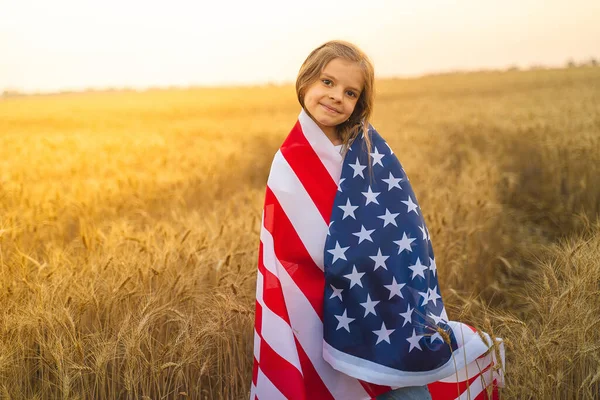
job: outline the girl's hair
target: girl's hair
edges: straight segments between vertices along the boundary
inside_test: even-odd
[[[368,155],[371,150],[371,142],[368,131],[374,100],[374,66],[366,54],[356,46],[348,42],[339,40],[333,40],[325,43],[312,51],[301,66],[296,82],[296,92],[300,104],[305,110],[304,101],[304,95],[309,86],[319,79],[321,73],[327,64],[335,58],[341,58],[348,61],[357,63],[363,72],[364,82],[364,87],[358,99],[354,110],[349,119],[335,128],[343,144],[344,149],[347,149],[352,142],[358,135],[361,130],[365,133],[364,137]]]

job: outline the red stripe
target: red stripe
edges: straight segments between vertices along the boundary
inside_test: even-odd
[[[263,287],[263,300],[266,307],[285,321],[287,325],[291,325],[285,302],[281,285],[277,276],[276,276],[267,269],[263,267],[264,284]],[[260,247],[261,253],[263,247],[261,242]]]
[[[280,151],[302,184],[321,214],[326,223],[329,223],[335,197],[337,186],[333,179],[308,141],[302,131],[300,122],[298,121],[281,147]]]
[[[275,256],[282,265],[310,303],[322,322],[324,289],[325,281],[323,272],[314,262],[279,203],[272,191],[267,187],[264,212],[264,226],[273,236]]]
[[[302,390],[295,388],[296,392],[304,394],[306,397],[298,397],[303,399],[328,400],[332,400],[333,398],[312,364],[312,363],[296,338],[295,339],[296,349],[299,359],[303,377],[301,375]],[[262,265],[262,269],[264,280],[263,300],[266,307],[284,320],[291,326],[280,282],[278,277],[265,268],[261,257],[259,267]],[[287,381],[294,378],[285,374],[285,364],[289,364],[296,371],[298,370],[290,364],[284,359],[278,355],[281,360],[277,361],[279,370],[271,370],[267,373],[267,368],[263,367],[265,363],[264,357],[275,357],[275,352],[269,347],[268,349],[273,353],[266,354],[262,352],[262,346],[260,356],[262,369],[276,387],[289,398],[294,398],[292,395],[288,395],[284,390],[291,390]],[[263,250],[263,246],[261,242],[260,249],[261,255]],[[262,345],[267,345],[263,340]],[[269,358],[268,362],[274,361]],[[278,221],[281,221],[281,217],[279,217]],[[323,292],[321,288],[321,298]],[[319,271],[322,277],[322,272]]]
[[[265,375],[286,398],[292,400],[302,400],[306,399],[305,393],[305,384],[303,376],[297,368],[282,357],[270,347],[264,339],[261,343],[260,356],[260,366],[261,370]]]
[[[360,380],[358,380],[367,393],[368,394],[373,398],[388,392],[392,389],[388,386],[382,386],[370,383]]]
[[[295,340],[298,353],[299,359],[306,383],[306,399],[315,400],[333,400],[333,397],[314,368],[311,361],[296,338]]]
[[[469,388],[476,379],[481,379],[481,375],[493,366],[491,364],[482,370],[475,376],[471,378],[467,381],[453,382],[443,382],[437,381],[432,383],[427,386],[431,394],[432,399],[439,400],[453,400],[460,396],[464,392]]]
[[[257,300],[256,302],[255,300],[255,329],[259,336],[262,337],[262,307]]]
[[[256,386],[259,366],[257,359],[254,357],[253,358],[253,366],[252,381],[255,386]]]

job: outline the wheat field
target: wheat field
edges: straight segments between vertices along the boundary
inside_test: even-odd
[[[255,276],[261,208],[270,161],[300,113],[292,85],[236,88],[208,88],[78,93],[0,99],[0,398],[11,399],[246,399],[251,381]],[[374,126],[393,147],[410,178],[432,235],[442,291],[451,319],[464,321],[504,339],[507,347],[506,387],[500,392],[505,399],[582,399],[599,397],[600,378],[600,67],[547,70],[463,73],[377,81]]]

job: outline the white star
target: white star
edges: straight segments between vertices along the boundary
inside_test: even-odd
[[[389,298],[390,299],[391,299],[396,295],[403,299],[403,296],[401,292],[401,290],[405,285],[404,283],[398,284],[395,279],[395,277],[393,277],[393,279],[392,284],[388,285],[383,285],[390,291]]]
[[[377,255],[373,256],[369,256],[371,259],[375,261],[374,271],[378,269],[377,268],[381,267],[387,270],[387,266],[385,264],[385,260],[390,257],[388,256],[382,256],[381,251],[379,247]]]
[[[355,163],[356,164],[349,164],[352,169],[353,167],[354,172],[353,174],[353,178],[359,175],[363,178],[364,178],[363,172],[362,171],[367,167],[362,165],[359,163],[358,156]]]
[[[390,154],[394,154],[391,148],[387,142],[385,144],[387,145],[390,151]]]
[[[377,217],[384,221],[384,227],[391,223],[392,224],[397,227],[397,225],[395,219],[399,214],[400,213],[390,213],[388,209],[386,208],[385,214]]]
[[[342,327],[346,329],[350,333],[349,324],[350,323],[356,319],[347,317],[347,310],[344,310],[343,314],[340,316],[334,315],[338,321],[338,325],[336,329],[337,330],[341,329]]]
[[[402,326],[404,327],[406,323],[412,323],[412,313],[414,310],[415,309],[411,309],[410,305],[407,305],[407,311],[403,313],[400,313],[398,314],[404,318],[404,321]]]
[[[381,193],[379,192],[372,192],[372,191],[369,185],[367,192],[360,192],[366,197],[366,201],[365,205],[367,205],[371,203],[372,202],[376,204],[379,204],[376,198]]]
[[[359,239],[358,243],[360,244],[363,240],[367,240],[373,242],[371,235],[375,230],[366,230],[364,226],[361,225],[361,229],[360,232],[353,233],[353,235],[357,236]]]
[[[432,272],[434,276],[436,276],[437,270],[436,264],[434,259],[430,257],[430,264],[429,268],[431,272]]]
[[[383,167],[381,160],[384,156],[384,154],[380,154],[377,149],[376,147],[374,153],[370,153],[371,157],[373,157],[373,161],[372,165],[373,167],[377,164],[381,165]]]
[[[393,242],[399,246],[398,250],[398,254],[400,254],[403,250],[407,250],[408,252],[412,252],[411,243],[417,239],[407,237],[406,232],[403,232],[403,236],[401,240],[395,241]]]
[[[442,316],[443,315],[437,316],[430,312],[428,315],[429,317],[433,319],[435,324],[437,325],[441,323],[442,322],[446,322]]]
[[[423,278],[425,278],[424,273],[423,271],[427,269],[427,266],[422,265],[420,261],[420,258],[417,258],[417,262],[415,264],[407,267],[413,271],[412,279],[413,279],[418,275],[422,277]]]
[[[345,251],[350,247],[341,247],[337,241],[334,249],[328,250],[327,251],[333,255],[333,259],[332,264],[336,262],[339,259],[347,260],[345,255]]]
[[[408,200],[404,201],[401,202],[405,204],[408,206],[407,214],[412,211],[414,211],[418,216],[418,210],[417,212],[418,205],[413,202],[410,196],[408,196]]]
[[[423,306],[428,303],[429,299],[429,290],[428,288],[427,292],[418,292],[419,295],[423,297],[423,301],[421,305]]]
[[[331,226],[334,222],[333,220],[329,222],[328,228],[327,235],[330,236],[330,230]]]
[[[346,205],[342,206],[337,206],[344,211],[344,213],[342,217],[342,220],[349,216],[353,218],[354,219],[356,219],[354,213],[358,206],[354,206],[350,204],[350,200],[348,197]]]
[[[386,329],[385,325],[382,321],[382,326],[380,330],[375,330],[372,332],[378,336],[376,344],[378,344],[382,341],[387,341],[385,342],[390,343],[389,337],[391,333],[395,331],[395,329],[391,329],[391,330]]]
[[[428,298],[427,302],[432,301],[434,302],[434,306],[437,306],[437,300],[440,299],[441,299],[441,297],[437,292],[437,286],[435,286],[434,289],[428,289]]]
[[[399,188],[401,191],[402,189],[399,183],[404,180],[401,178],[396,178],[391,174],[393,173],[389,172],[389,178],[387,179],[382,179],[382,181],[386,182],[388,185],[388,191],[395,187]]]
[[[377,315],[374,308],[379,302],[380,301],[373,301],[370,299],[370,295],[368,293],[367,297],[367,301],[359,304],[365,308],[365,312],[364,317],[365,317],[369,314]]]
[[[338,183],[338,191],[342,192],[341,183],[342,185],[342,182],[347,178],[341,178]]]
[[[357,285],[363,288],[361,280],[362,276],[366,273],[358,273],[356,267],[357,266],[353,266],[353,270],[351,274],[344,275],[344,278],[345,277],[350,280],[350,289],[355,285]]]
[[[422,240],[426,241],[427,239],[428,241],[428,233],[424,225],[420,226],[419,225],[419,229],[421,230],[423,236]]]
[[[432,336],[431,334],[430,341],[432,343],[438,339],[443,342],[444,341],[439,332],[436,331]]]
[[[338,289],[334,287],[334,286],[330,284],[331,289],[332,287],[333,292],[329,299],[333,299],[331,298],[337,297],[342,301],[343,301],[342,298],[341,292],[342,294],[343,289]]]
[[[412,351],[413,348],[417,348],[422,351],[422,350],[419,343],[420,339],[424,336],[420,335],[416,335],[415,329],[413,329],[413,333],[411,337],[407,338],[406,340],[410,343],[409,352]]]

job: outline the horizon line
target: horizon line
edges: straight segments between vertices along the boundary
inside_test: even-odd
[[[174,84],[135,86],[89,86],[76,88],[53,90],[41,90],[31,91],[8,87],[4,87],[0,93],[0,99],[14,97],[39,96],[69,94],[76,94],[110,92],[141,92],[157,90],[208,89],[222,89],[245,88],[272,86],[282,87],[295,84],[293,80],[266,80],[268,81],[244,82],[231,81],[212,84],[205,84],[201,83],[185,85]],[[573,68],[598,67],[600,63],[593,55],[583,61],[577,62],[569,57],[564,63],[557,65],[536,63],[524,67],[516,64],[509,64],[503,67],[484,67],[476,69],[463,69],[459,68],[435,71],[430,71],[414,74],[399,74],[375,77],[376,80],[414,80],[428,77],[459,74],[498,72],[549,70],[557,70]]]

